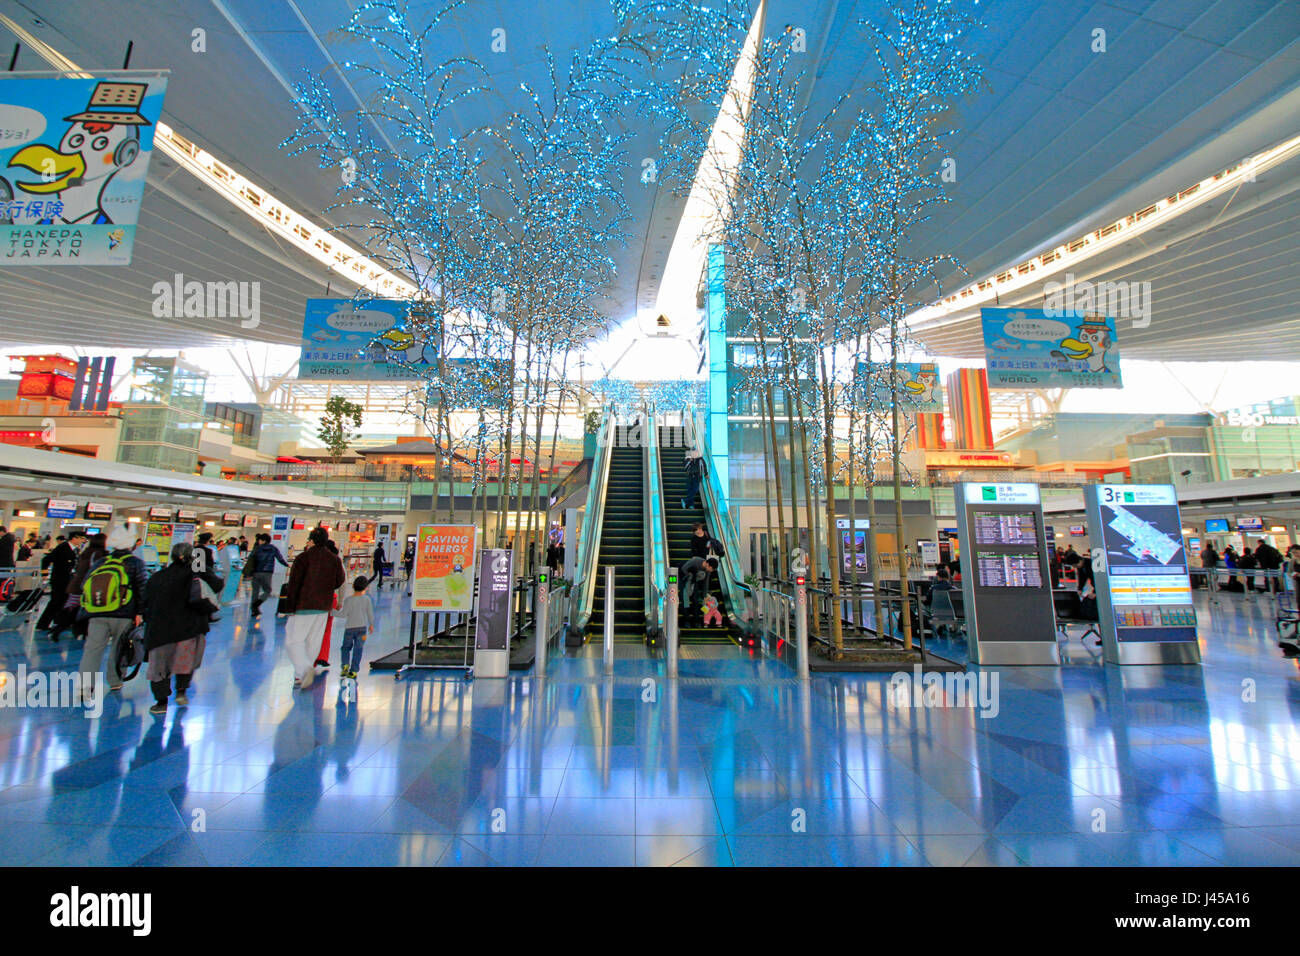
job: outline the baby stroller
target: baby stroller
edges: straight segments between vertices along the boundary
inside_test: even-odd
[[[1297,608],[1297,594],[1293,591],[1283,591],[1276,594],[1277,607],[1276,612],[1277,643],[1287,657],[1300,656],[1300,612]]]

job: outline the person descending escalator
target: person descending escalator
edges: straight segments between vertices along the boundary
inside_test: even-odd
[[[694,507],[704,475],[704,466],[701,453],[697,450],[691,450],[686,453],[684,468],[688,481],[686,494],[681,503],[684,511]]]

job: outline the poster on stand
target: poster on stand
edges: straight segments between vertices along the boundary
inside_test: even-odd
[[[989,388],[1122,388],[1115,318],[1096,314],[1052,316],[1039,309],[1017,308],[983,308],[981,312]]]
[[[173,541],[173,524],[167,523],[150,521],[146,526],[145,545],[155,548],[160,558],[165,561],[170,552]]]
[[[420,525],[417,532],[414,570],[411,585],[412,611],[467,612],[472,610],[476,528],[472,525]]]
[[[76,265],[130,266],[147,173],[167,83],[166,71],[118,71],[88,77],[46,73],[0,73],[0,267]]]

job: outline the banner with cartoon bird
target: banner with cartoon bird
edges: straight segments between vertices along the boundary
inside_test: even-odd
[[[1047,314],[1041,309],[1017,308],[983,308],[981,312],[989,388],[1122,388],[1115,318],[1093,313],[1060,316]]]
[[[911,362],[899,361],[897,365],[896,385],[892,392],[900,398],[900,410],[912,413],[935,413],[943,411],[943,395],[937,363],[932,362]],[[887,409],[892,406],[891,390],[888,386],[891,369],[890,363],[872,363],[870,367],[870,390],[877,408]],[[867,379],[868,367],[864,362],[859,370],[860,381]]]
[[[167,81],[166,71],[120,71],[87,78],[45,73],[0,74],[0,266],[93,265],[130,265],[156,125],[161,113]]]

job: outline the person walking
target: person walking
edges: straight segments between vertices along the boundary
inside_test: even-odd
[[[314,660],[321,645],[336,591],[345,578],[341,563],[325,544],[329,541],[328,531],[318,526],[309,535],[308,547],[296,556],[290,568],[285,598],[285,609],[289,616],[286,628],[285,646],[296,678],[302,690],[309,688],[315,679]]]
[[[368,635],[373,634],[374,626],[373,604],[367,593],[368,579],[363,575],[356,578],[352,585],[353,593],[344,600],[342,607],[344,634],[341,650],[341,677],[354,679],[358,676],[357,669],[360,665],[365,642]]]
[[[372,568],[373,574],[372,580],[378,580],[378,588],[382,589],[383,583],[383,570],[387,563],[383,543],[382,541],[378,541],[374,552]]]
[[[201,665],[210,624],[211,610],[191,604],[192,583],[196,577],[201,578],[215,594],[220,594],[225,582],[212,570],[196,571],[193,566],[193,546],[186,542],[174,544],[170,553],[171,562],[151,576],[146,586],[144,606],[147,676],[155,701],[149,712],[157,717],[166,714],[174,677],[177,707],[188,706],[188,692],[194,673]]]
[[[41,562],[42,571],[48,569],[50,573],[49,585],[50,598],[34,629],[41,631],[49,631],[66,604],[68,586],[77,565],[77,548],[87,539],[82,531],[75,531],[44,555]],[[59,638],[56,630],[52,635],[54,641]]]
[[[256,545],[247,559],[247,565],[251,570],[251,590],[250,616],[255,619],[261,616],[260,607],[272,591],[273,577],[276,563],[288,567],[288,563],[271,541],[270,535],[263,533],[256,536]]]
[[[118,640],[143,619],[144,593],[147,580],[144,563],[130,552],[135,538],[125,524],[111,527],[106,539],[107,557],[87,573],[82,588],[82,609],[88,617],[87,637],[80,664],[83,694],[91,693],[93,675],[98,674],[107,651],[109,692],[115,692],[121,689],[121,680],[116,671],[116,655]]]

